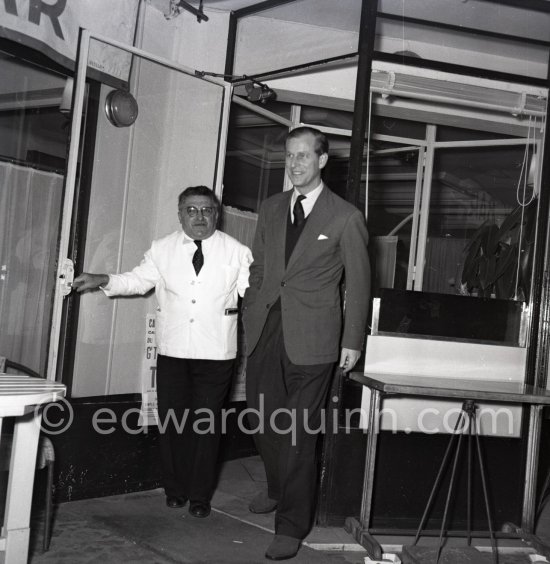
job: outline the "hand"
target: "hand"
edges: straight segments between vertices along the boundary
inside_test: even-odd
[[[359,359],[361,355],[361,351],[354,350],[345,348],[342,348],[339,365],[340,368],[342,368],[344,373],[346,373],[353,369]]]
[[[83,292],[83,291],[96,289],[100,286],[108,285],[109,280],[109,276],[105,274],[99,274],[83,273],[74,279],[72,286],[74,288],[76,288],[79,293]]]

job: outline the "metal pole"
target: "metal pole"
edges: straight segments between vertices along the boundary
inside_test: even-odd
[[[363,163],[363,152],[369,114],[370,83],[374,46],[378,0],[363,0],[360,25],[357,74],[350,154],[350,160],[346,191],[346,199],[350,202],[359,207],[360,187]]]
[[[527,533],[534,533],[536,505],[536,490],[538,463],[538,457],[540,445],[541,421],[543,405],[532,405],[530,409],[528,432],[527,458],[526,463],[525,474],[524,495],[522,511],[522,519],[521,528]]]
[[[539,203],[537,215],[537,230],[533,271],[532,295],[529,304],[531,315],[531,322],[528,343],[528,352],[526,374],[526,383],[546,388],[548,379],[548,357],[550,346],[550,276],[549,272],[550,256],[550,234],[548,228],[548,220],[550,205],[550,129],[547,124],[544,132],[540,190]],[[547,88],[550,88],[550,52],[548,58]]]
[[[227,47],[225,65],[224,70],[224,74],[229,75],[234,75],[235,52],[236,42],[238,22],[238,18],[236,17],[234,12],[231,12],[229,17],[228,32]]]

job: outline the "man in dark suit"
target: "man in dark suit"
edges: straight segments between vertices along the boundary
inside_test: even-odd
[[[316,482],[316,445],[335,362],[346,372],[353,368],[360,356],[363,346],[370,292],[370,270],[367,248],[368,238],[364,216],[358,209],[329,190],[321,180],[321,172],[328,160],[328,141],[323,133],[314,128],[300,127],[289,133],[286,143],[286,172],[294,186],[293,190],[278,194],[265,201],[260,210],[254,244],[249,283],[243,302],[243,316],[248,356],[246,393],[249,408],[260,416],[255,442],[266,469],[268,488],[251,502],[250,511],[264,514],[276,509],[275,536],[266,553],[267,559],[280,560],[292,558],[312,526],[315,504]],[[345,280],[345,315],[343,321],[341,283]]]

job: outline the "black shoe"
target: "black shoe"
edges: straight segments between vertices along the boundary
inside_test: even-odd
[[[184,507],[187,501],[187,498],[183,497],[173,496],[166,496],[166,505],[170,508],[180,508]]]
[[[266,491],[262,491],[256,495],[249,505],[249,511],[256,514],[262,514],[269,513],[273,511],[277,508],[278,501],[269,497]]]
[[[210,503],[206,502],[196,501],[191,501],[189,509],[189,513],[193,516],[199,518],[204,518],[208,517],[211,511],[211,507]]]
[[[301,540],[299,539],[283,535],[276,534],[272,542],[265,553],[265,557],[270,560],[279,561],[291,559],[295,557],[301,545]]]

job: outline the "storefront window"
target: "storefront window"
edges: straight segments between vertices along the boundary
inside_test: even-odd
[[[62,106],[66,77],[17,59],[7,54],[0,53],[0,187],[0,312],[1,325],[0,338],[0,356],[8,360],[8,365],[16,363],[44,376],[46,371],[53,296],[56,273],[56,253],[60,227],[63,190],[68,139],[68,120]]]
[[[547,94],[541,89],[470,80],[462,77],[436,75],[391,67],[375,73],[368,136],[364,148],[359,206],[365,210],[370,238],[374,293],[383,288],[529,301],[536,210]],[[262,108],[261,115],[254,115],[254,110],[237,107],[231,122],[225,174],[224,203],[256,213],[262,200],[284,188],[284,140],[288,127],[269,120]],[[317,127],[326,132],[330,145],[330,157],[323,174],[326,185],[344,198],[348,179],[353,112],[304,104],[293,108],[298,123]],[[517,110],[517,99],[524,100],[523,114]]]

